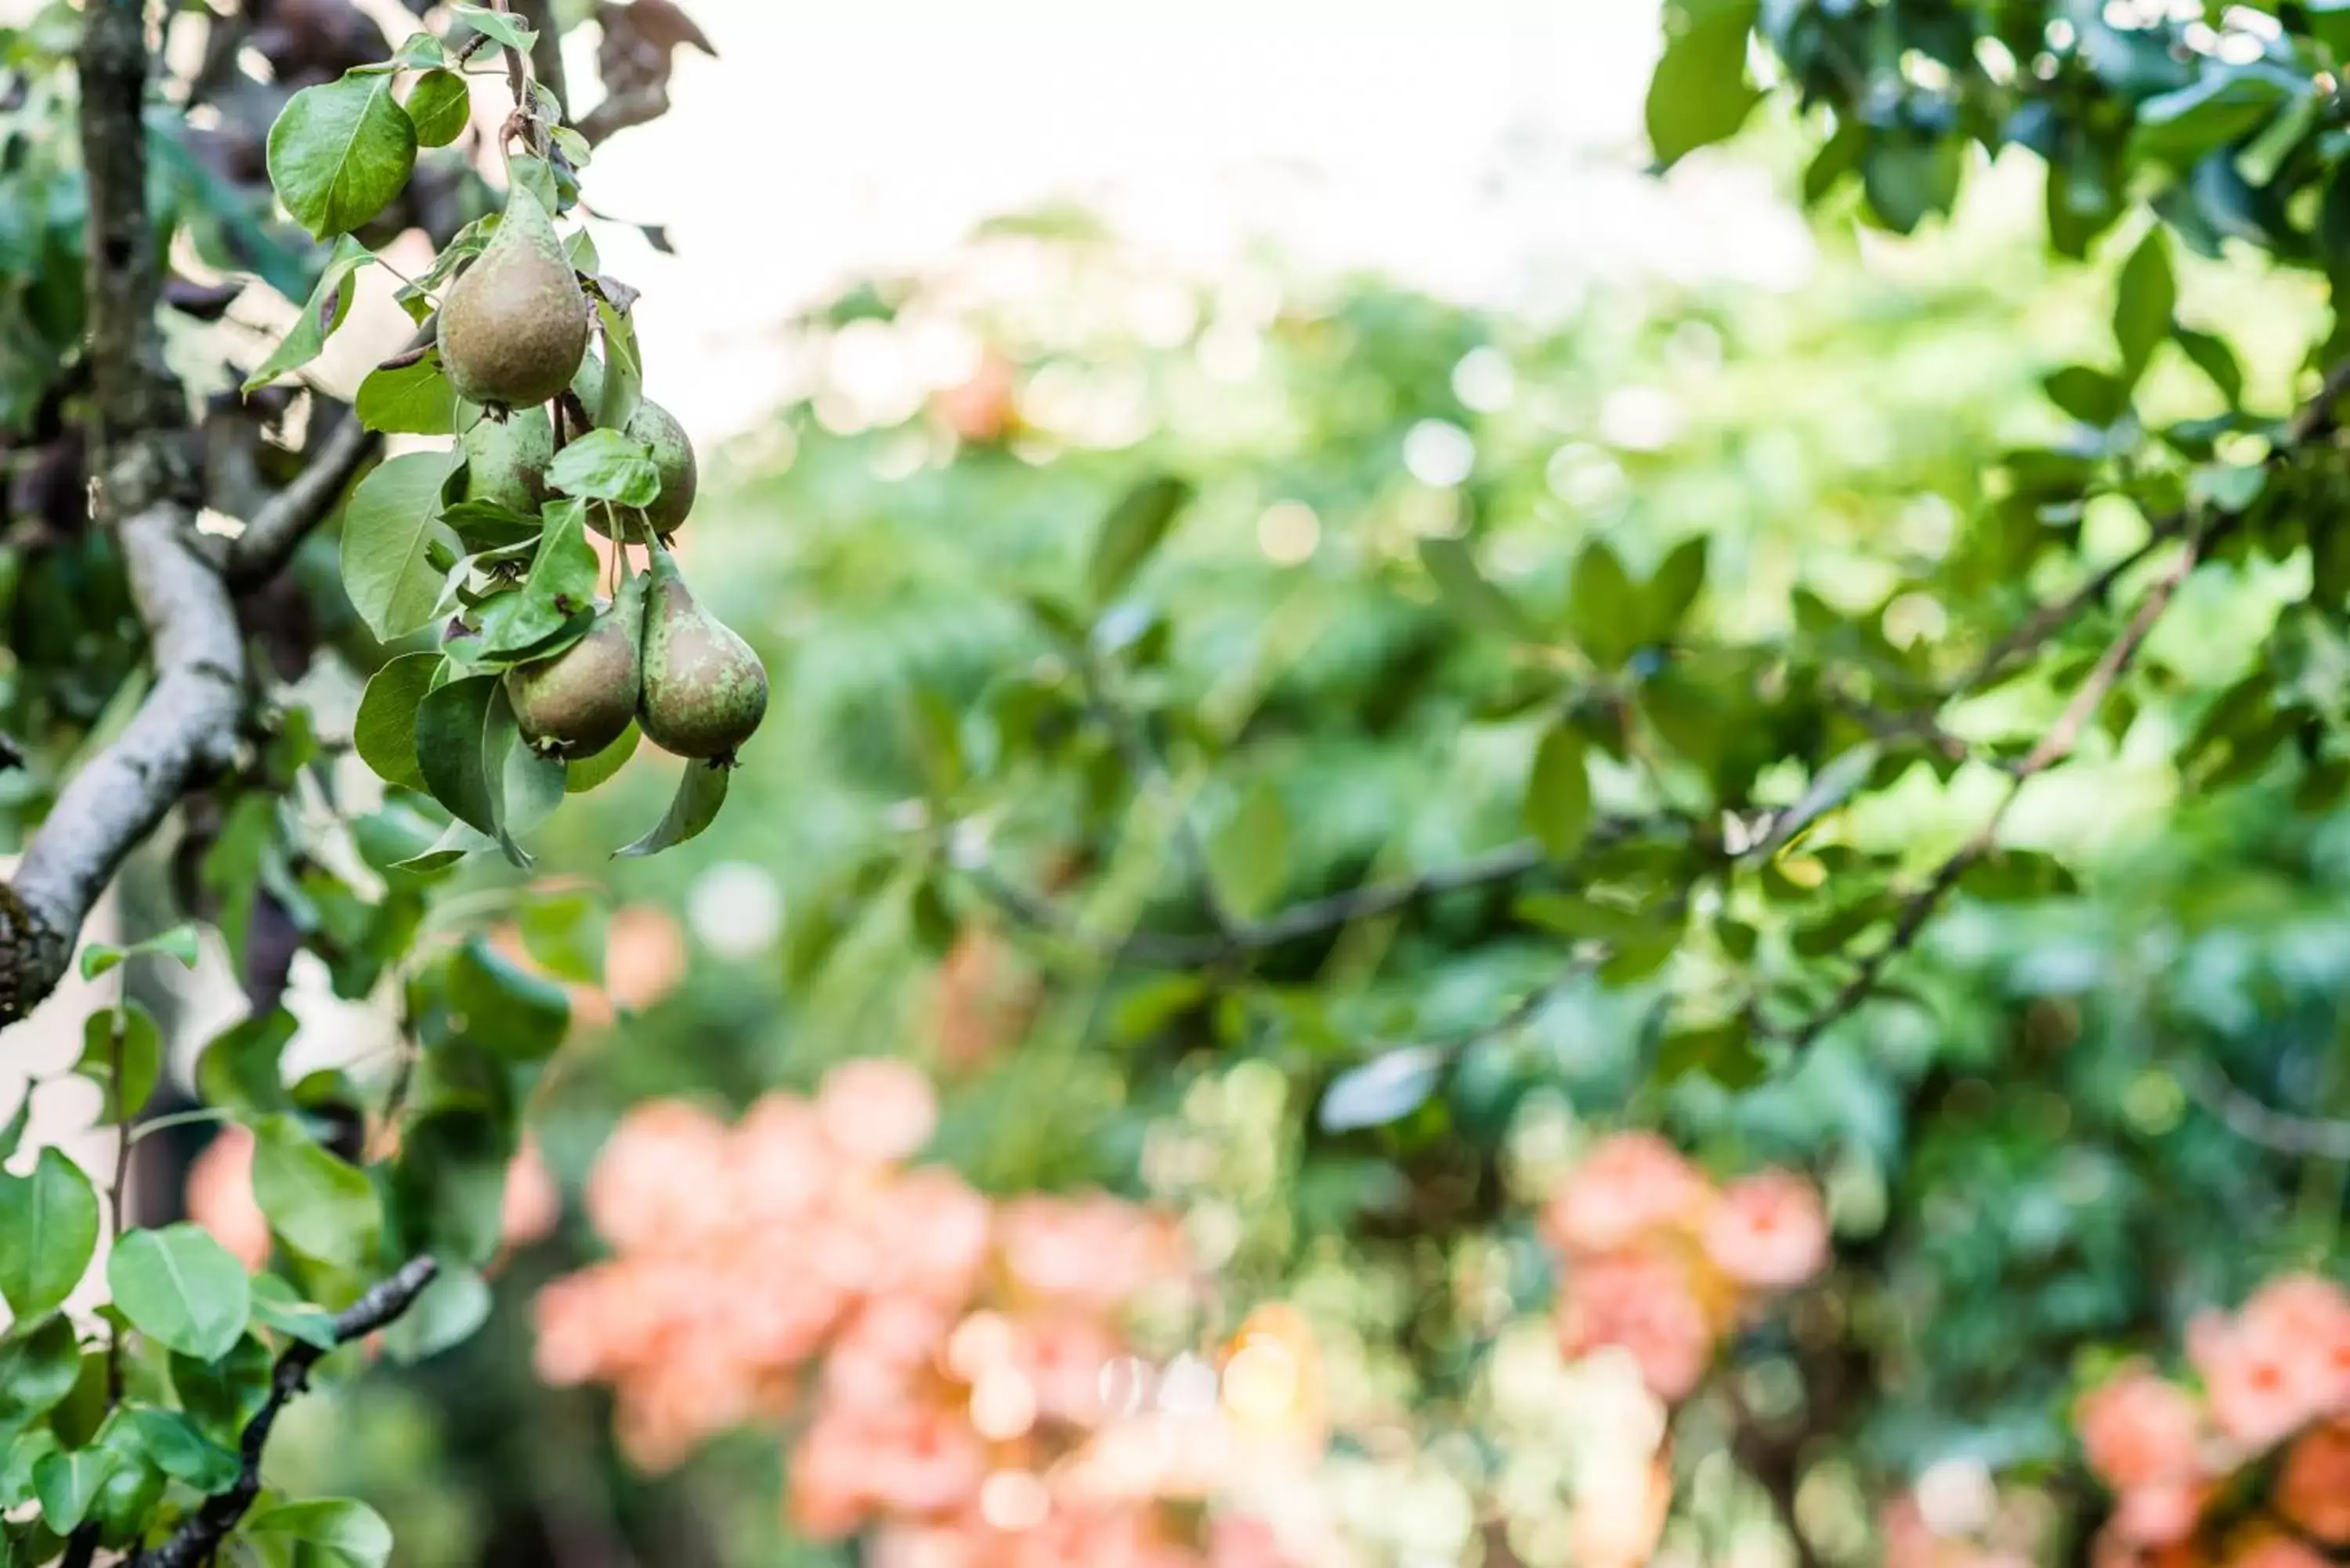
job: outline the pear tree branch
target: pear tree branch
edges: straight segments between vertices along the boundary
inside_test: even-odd
[[[2186,577],[2206,552],[2242,522],[2242,511],[2189,507],[2158,521],[2146,543],[2070,595],[2042,608],[1990,651],[1959,689],[1966,691],[1998,672],[2024,648],[2036,648],[2068,624],[2091,603],[2100,601],[2120,577],[2172,542],[2184,541],[2178,556],[2150,584],[2128,622],[2097,660],[2050,729],[2010,773],[2010,786],[1982,827],[1933,872],[1924,886],[1904,904],[1887,938],[1860,961],[1852,975],[1826,1004],[1791,1030],[1775,1032],[1798,1053],[1875,996],[1891,963],[1910,950],[1970,868],[1995,850],[1998,830],[2026,782],[2069,758],[2085,729],[2120,681]],[[2350,392],[2350,361],[2329,370],[2317,392],[2296,410],[2271,448],[2265,462],[2272,468],[2282,466],[2338,428],[2337,404]]]
[[[363,425],[355,414],[345,411],[323,439],[307,466],[256,511],[228,549],[224,570],[232,586],[244,590],[268,580],[284,567],[312,529],[331,511],[353,474],[382,449],[381,437]]]
[[[267,1399],[244,1428],[239,1446],[240,1471],[231,1488],[210,1497],[160,1543],[130,1558],[130,1568],[196,1568],[209,1562],[258,1496],[261,1487],[260,1468],[269,1436],[283,1407],[307,1387],[310,1373],[331,1347],[297,1340],[282,1352],[276,1362]],[[353,1344],[385,1327],[404,1314],[437,1276],[438,1265],[430,1255],[415,1258],[379,1282],[332,1319],[333,1349]]]
[[[66,783],[0,894],[0,1027],[25,1018],[63,979],[87,915],[126,857],[155,831],[181,795],[230,766],[245,700],[245,659],[231,593],[274,572],[368,452],[356,421],[329,436],[311,468],[256,512],[247,538],[224,554],[195,527],[203,495],[183,387],[167,367],[156,316],[163,281],[147,191],[147,139],[142,121],[151,68],[143,0],[88,0],[78,54],[79,138],[86,173],[88,420],[97,519],[114,531],[156,678],[123,732]]]

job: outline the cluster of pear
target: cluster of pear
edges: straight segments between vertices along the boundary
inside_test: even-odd
[[[698,473],[693,449],[675,417],[650,400],[639,400],[623,432],[646,449],[660,478],[660,493],[644,510],[590,504],[588,524],[615,541],[624,560],[628,540],[641,537],[650,552],[650,571],[600,607],[586,634],[549,658],[514,667],[504,680],[522,734],[543,755],[590,756],[617,742],[633,719],[655,745],[683,757],[726,763],[758,727],[767,704],[767,674],[754,649],[694,598],[664,542],[685,522],[697,495]],[[588,350],[593,308],[546,210],[526,190],[517,188],[484,254],[454,282],[441,307],[438,337],[443,371],[459,395],[491,410],[463,436],[467,496],[536,515],[552,493],[547,475],[556,455],[554,422],[545,404],[569,392],[589,410],[600,404],[605,369]]]

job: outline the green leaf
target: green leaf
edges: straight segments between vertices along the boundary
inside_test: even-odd
[[[1642,600],[1617,553],[1605,540],[1593,538],[1579,551],[1570,576],[1567,597],[1568,622],[1574,639],[1597,664],[1612,668],[1634,651],[1640,630]]]
[[[432,795],[462,822],[495,838],[498,814],[485,762],[485,743],[490,709],[501,691],[501,676],[487,673],[452,680],[427,693],[418,704],[415,724],[416,747],[422,774]]]
[[[332,1314],[324,1308],[302,1299],[290,1284],[273,1273],[257,1274],[252,1280],[253,1321],[294,1339],[324,1350],[335,1348],[339,1341]]]
[[[1582,846],[1591,825],[1593,805],[1583,737],[1565,724],[1555,725],[1544,733],[1536,750],[1525,792],[1523,815],[1525,826],[1555,859],[1568,859]]]
[[[460,821],[452,823],[431,846],[407,858],[396,862],[393,868],[413,877],[431,877],[445,871],[471,854],[501,849],[496,840]]]
[[[207,1362],[173,1351],[169,1361],[170,1382],[182,1409],[206,1437],[224,1445],[238,1444],[244,1428],[269,1397],[273,1356],[256,1335],[241,1334],[226,1355]]]
[[[2350,57],[2350,0],[2303,0],[2303,9],[2309,15],[2311,34],[2331,52],[2338,64]]]
[[[2149,98],[2137,104],[2127,147],[2132,162],[2157,160],[2182,167],[2196,162],[2207,153],[2253,130],[2305,86],[2265,61],[2239,66],[2207,62],[2203,76],[2193,84]]]
[[[1519,919],[1571,940],[1592,940],[1616,943],[1643,940],[1656,933],[1656,922],[1643,911],[1555,891],[1539,890],[1522,895],[1513,903],[1513,912]]]
[[[569,762],[564,787],[567,794],[584,794],[593,790],[618,774],[635,753],[641,741],[640,731],[633,721],[616,741],[597,754]]]
[[[5,1124],[0,1124],[0,1163],[13,1158],[21,1144],[25,1133],[28,1126],[31,1108],[33,1085],[28,1080],[18,1100],[16,1108]]]
[[[18,1322],[30,1323],[60,1306],[82,1278],[94,1253],[99,1227],[99,1204],[92,1183],[75,1163],[54,1147],[43,1147],[31,1172],[22,1178],[0,1172],[0,1294]]]
[[[407,1129],[390,1179],[402,1228],[399,1240],[402,1251],[429,1251],[446,1261],[485,1265],[503,1245],[504,1197],[515,1147],[504,1120],[484,1110],[453,1106],[419,1116]]]
[[[1701,535],[1682,541],[1661,562],[1647,586],[1645,596],[1646,624],[1641,636],[1643,642],[1664,642],[1677,633],[1705,585],[1709,540]]]
[[[389,369],[378,367],[359,383],[353,410],[365,428],[383,433],[448,434],[455,432],[458,399],[443,370],[436,345],[413,363]]]
[[[2171,331],[2177,293],[2165,230],[2158,223],[2150,227],[2121,271],[2116,288],[2114,330],[2123,363],[2122,380],[2125,390],[2137,384],[2155,349]]]
[[[504,46],[526,54],[532,49],[536,35],[533,29],[518,21],[513,15],[474,5],[458,4],[452,7],[455,16],[477,31]]]
[[[184,922],[124,948],[96,941],[86,943],[80,958],[80,972],[83,980],[96,979],[134,956],[157,956],[177,959],[185,968],[193,969],[201,958],[201,941],[194,925]]]
[[[386,1330],[382,1340],[387,1354],[399,1364],[414,1364],[465,1341],[486,1322],[493,1306],[492,1291],[480,1273],[472,1269],[446,1268],[433,1279],[404,1314]]]
[[[469,939],[451,961],[448,984],[453,1027],[492,1052],[518,1061],[542,1061],[559,1046],[569,1026],[569,1001],[560,985],[528,972],[499,954],[479,935]]]
[[[1668,168],[1696,149],[1726,140],[1737,131],[1762,96],[1748,81],[1746,68],[1748,36],[1759,7],[1750,4],[1704,4],[1676,6],[1686,25],[1669,36],[1647,92],[1645,119],[1652,151],[1659,166]]]
[[[414,168],[419,141],[414,123],[392,97],[392,74],[354,74],[296,92],[272,125],[267,142],[267,166],[271,182],[290,214],[320,240],[351,232],[375,217],[401,192]]]
[[[2067,366],[2044,377],[2042,383],[2051,400],[2066,413],[2088,425],[2104,428],[2116,421],[2129,408],[2129,389],[2122,380],[2108,373],[2085,366]]]
[[[354,726],[354,746],[359,755],[379,776],[397,786],[421,790],[427,788],[418,758],[416,729],[418,711],[442,660],[437,652],[406,654],[382,666],[370,680],[360,701]]]
[[[215,920],[235,964],[243,962],[252,911],[262,877],[277,853],[280,840],[276,794],[262,789],[239,794],[226,821],[201,865],[201,884],[220,900]]]
[[[33,1467],[34,1490],[45,1524],[60,1534],[70,1534],[81,1522],[119,1459],[109,1449],[92,1447],[75,1450],[47,1453]]]
[[[1110,1012],[1108,1024],[1110,1038],[1118,1044],[1130,1044],[1149,1038],[1166,1026],[1172,1019],[1199,1006],[1211,992],[1208,978],[1191,971],[1158,975],[1141,982],[1120,997]]]
[[[361,479],[345,509],[341,551],[343,581],[351,604],[379,640],[390,641],[433,620],[441,597],[442,574],[432,566],[428,551],[443,533],[437,525],[442,487],[453,464],[452,452],[412,452],[389,459]]]
[[[599,429],[624,430],[634,415],[641,399],[642,359],[629,311],[619,308],[599,296],[596,305],[604,349],[603,377],[593,418]]]
[[[81,1356],[73,1323],[65,1315],[50,1315],[38,1320],[16,1322],[0,1340],[0,1430],[19,1426],[51,1410],[71,1393],[81,1374]]]
[[[1963,169],[1965,139],[1956,136],[1931,137],[1905,130],[1876,132],[1862,160],[1863,186],[1871,213],[1887,227],[1899,234],[1909,234],[1929,215],[1948,213],[1955,202]]]
[[[125,1000],[120,1009],[92,1013],[84,1022],[84,1050],[76,1069],[106,1090],[109,1116],[127,1119],[145,1106],[161,1074],[163,1047],[161,1031],[152,1014],[138,1002]],[[114,1079],[118,1053],[122,1072],[119,1085]]]
[[[1230,907],[1245,918],[1264,912],[1286,884],[1289,872],[1289,821],[1282,794],[1274,780],[1261,775],[1245,786],[1232,813],[1206,845],[1210,873]]]
[[[1091,603],[1098,608],[1123,592],[1142,565],[1159,546],[1192,493],[1191,486],[1181,479],[1163,474],[1146,479],[1128,490],[1108,512],[1097,530],[1087,572],[1087,591]]]
[[[492,703],[484,740],[485,772],[492,787],[496,841],[511,864],[525,869],[533,860],[515,837],[540,825],[558,808],[565,797],[567,765],[561,759],[539,755],[523,740],[507,694],[502,683]]]
[[[660,493],[660,472],[645,445],[616,429],[598,428],[571,441],[557,453],[546,476],[550,488],[575,498],[600,500],[639,510],[650,506]]]
[[[275,1233],[302,1256],[354,1270],[373,1262],[380,1242],[382,1217],[379,1197],[365,1173],[318,1146],[292,1116],[279,1114],[254,1123],[253,1195]]]
[[[338,240],[298,317],[270,354],[244,383],[243,389],[248,393],[311,361],[322,352],[327,340],[347,317],[357,291],[350,279],[359,269],[374,262],[374,256],[355,239],[347,236]]]
[[[640,857],[653,855],[694,838],[714,820],[723,804],[732,770],[722,763],[688,762],[670,806],[659,824],[648,834],[614,853],[617,857]]]
[[[440,521],[456,534],[467,551],[486,552],[509,548],[533,542],[542,536],[546,524],[541,516],[518,511],[499,502],[471,498],[446,504]]]
[[[43,1425],[15,1433],[13,1440],[0,1447],[0,1508],[12,1509],[34,1499],[33,1469],[39,1460],[63,1448],[52,1426]],[[17,1560],[5,1556],[5,1542],[0,1542],[0,1563],[16,1568]],[[47,1561],[46,1557],[36,1555],[33,1562]]]
[[[468,85],[464,78],[454,71],[437,67],[425,71],[416,79],[405,106],[420,147],[437,148],[453,143],[469,122],[471,107]]]
[[[517,655],[536,649],[594,609],[599,566],[593,549],[586,541],[585,506],[575,501],[547,508],[545,525],[522,587],[492,599],[480,617],[483,632],[479,655],[485,659]],[[576,442],[556,460],[557,467],[581,442]],[[588,439],[613,433],[599,431]]]
[[[2243,388],[2243,376],[2234,353],[2223,338],[2180,326],[2174,326],[2173,337],[2193,364],[2210,380],[2231,408],[2241,406]]]
[[[405,69],[419,70],[442,67],[449,57],[442,39],[431,32],[420,30],[410,34],[394,54],[380,65],[359,68],[386,71]]]
[[[1317,1122],[1326,1132],[1339,1133],[1388,1125],[1403,1118],[1428,1102],[1440,1085],[1450,1058],[1431,1046],[1415,1045],[1393,1049],[1370,1062],[1342,1074],[1326,1088],[1317,1109]]]
[[[1432,536],[1419,541],[1419,556],[1444,599],[1462,619],[1471,625],[1506,636],[1522,637],[1527,633],[1527,621],[1515,604],[1480,572],[1466,541],[1456,537]]]
[[[133,1403],[122,1407],[122,1417],[137,1438],[141,1450],[163,1473],[207,1495],[224,1490],[234,1483],[240,1469],[237,1455],[205,1436],[186,1415],[151,1405]]]
[[[181,1223],[156,1230],[133,1230],[121,1238],[109,1256],[106,1272],[114,1304],[148,1338],[201,1362],[225,1356],[242,1336],[250,1313],[250,1282],[244,1268],[207,1232],[193,1224]]]
[[[525,949],[536,962],[556,977],[586,985],[600,984],[607,940],[608,908],[605,898],[594,891],[579,890],[539,895],[525,901],[518,910],[516,923]]]
[[[2051,898],[2076,891],[2074,877],[2061,863],[2043,852],[2006,848],[1977,861],[1962,874],[1958,887],[1969,897],[1994,902]]]
[[[549,215],[557,214],[564,210],[561,183],[553,167],[546,160],[534,156],[515,155],[508,158],[506,171],[510,190],[527,192]]]
[[[296,1019],[281,1006],[244,1019],[214,1037],[198,1059],[196,1080],[200,1095],[207,1104],[245,1115],[259,1114],[280,1108],[288,1103],[280,1066],[281,1054],[298,1029]]]
[[[270,1560],[289,1562],[308,1568],[384,1568],[392,1550],[392,1533],[380,1516],[362,1502],[345,1499],[317,1499],[261,1505],[246,1515],[236,1535],[262,1547]]]
[[[1673,1083],[1693,1073],[1701,1073],[1728,1089],[1742,1089],[1753,1086],[1767,1075],[1767,1064],[1753,1043],[1750,1027],[1741,1020],[1710,1026],[1678,1030],[1667,1035],[1659,1045],[1658,1075],[1663,1082]]]

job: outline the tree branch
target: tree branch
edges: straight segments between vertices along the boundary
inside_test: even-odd
[[[224,570],[231,585],[241,590],[259,585],[281,570],[313,527],[331,510],[353,473],[381,449],[381,436],[365,427],[354,413],[347,411],[327,434],[305,469],[255,512],[228,549]]]
[[[24,1017],[63,977],[83,919],[125,856],[151,832],[187,784],[228,763],[242,699],[244,662],[228,593],[192,531],[201,482],[189,443],[186,397],[166,365],[155,317],[161,284],[160,256],[146,203],[146,139],[142,121],[149,60],[142,0],[90,0],[78,56],[81,151],[86,171],[90,435],[99,515],[116,528],[133,602],[150,639],[159,679],[124,732],[67,785],[26,849],[13,885],[0,891],[0,1026]]]
[[[2187,541],[2178,559],[2155,579],[2123,632],[2110,644],[2048,732],[2011,771],[2012,785],[1989,820],[1903,908],[1887,940],[1862,960],[1856,972],[1828,1004],[1784,1037],[1799,1052],[1874,995],[1890,961],[1909,950],[1968,870],[1995,848],[1997,830],[2025,783],[2070,756],[2083,731],[2124,675],[2185,577],[2210,546],[2242,522],[2241,511],[2210,513],[2188,509],[2158,522],[2145,545],[2101,572],[2081,589],[2036,613],[1994,648],[1959,688],[1961,692],[1994,674],[2015,652],[2034,646],[2066,624],[2090,601],[2101,598],[2116,579],[2175,538]],[[2350,361],[2330,369],[2317,392],[2295,410],[2267,454],[2266,466],[2278,467],[2338,428],[2337,404],[2350,392]]]
[[[562,117],[569,116],[569,99],[558,19],[549,0],[515,0],[515,9],[524,22],[533,29],[535,36],[530,57],[531,68],[537,80],[554,95]]]
[[[1997,807],[1966,844],[1939,867],[1926,887],[1906,903],[1887,940],[1862,960],[1856,972],[1830,1002],[1788,1037],[1791,1048],[1799,1053],[1874,995],[1890,961],[1909,950],[1968,870],[1995,849],[1998,830],[2027,782],[2070,756],[2085,727],[2120,680],[2197,560],[2203,545],[2234,519],[2227,514],[2192,538],[2184,551],[2150,588],[2125,630],[2106,649],[2049,731],[2012,771],[2010,785]]]
[[[2309,1116],[2279,1110],[2244,1092],[2214,1065],[2191,1058],[2174,1063],[2174,1069],[2190,1097],[2236,1136],[2267,1149],[2297,1158],[2350,1161],[2350,1121]]]
[[[1451,866],[1296,904],[1258,922],[1237,922],[1225,932],[1170,933],[1136,930],[1120,938],[1086,932],[1065,909],[1047,897],[1003,877],[983,858],[958,866],[975,889],[1020,926],[1076,944],[1114,963],[1180,968],[1202,967],[1322,935],[1356,922],[1393,913],[1429,898],[1512,881],[1551,865],[1550,857],[1538,843],[1526,839]],[[1604,848],[1663,825],[1662,819],[1609,818],[1596,824],[1588,841],[1590,848]]]
[[[241,1473],[229,1490],[210,1497],[159,1545],[140,1551],[130,1559],[130,1568],[196,1568],[209,1559],[246,1512],[261,1489],[260,1467],[266,1443],[277,1416],[293,1397],[307,1388],[310,1372],[328,1348],[296,1341],[282,1353],[276,1363],[267,1400],[244,1428],[240,1443]],[[439,1266],[429,1255],[411,1260],[333,1318],[334,1348],[363,1339],[402,1316],[436,1276]]]

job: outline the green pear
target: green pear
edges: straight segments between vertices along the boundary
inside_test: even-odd
[[[639,609],[633,595],[623,594],[619,606],[603,608],[583,637],[553,657],[514,667],[504,679],[522,737],[542,755],[569,758],[591,756],[615,742],[633,719],[639,697],[639,661],[627,615]]]
[[[504,420],[484,416],[465,432],[462,444],[467,465],[466,499],[492,502],[534,516],[547,495],[545,474],[555,455],[552,422],[545,408],[536,405],[515,410]]]
[[[678,420],[660,405],[642,397],[622,432],[648,449],[660,478],[660,493],[643,514],[657,535],[666,538],[686,521],[694,503],[698,487],[698,464],[692,446]],[[592,420],[602,396],[604,366],[596,356],[586,356],[571,386]],[[608,535],[612,527],[603,506],[589,507],[588,525]]]
[[[642,639],[642,682],[638,714],[644,734],[663,750],[690,758],[728,762],[758,728],[768,702],[768,682],[762,661],[744,641],[697,602],[667,550],[653,550]]]
[[[546,401],[569,387],[586,352],[591,311],[548,213],[527,189],[517,184],[509,192],[505,212],[484,251],[458,277],[443,300],[439,316],[438,337],[444,371],[460,396],[484,405],[516,408]]]

